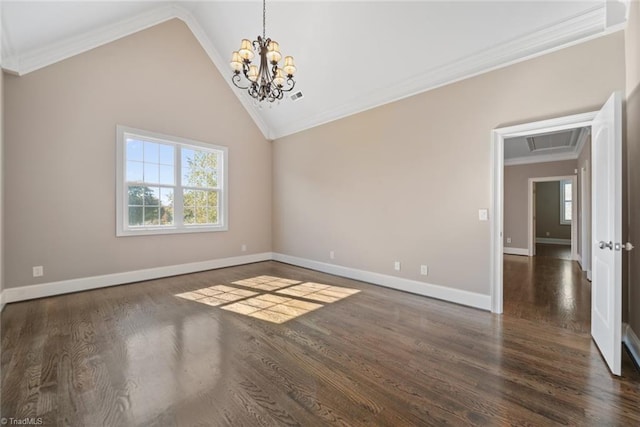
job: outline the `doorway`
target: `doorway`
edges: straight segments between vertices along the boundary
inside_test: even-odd
[[[504,197],[504,235],[505,253],[503,261],[504,293],[504,313],[510,316],[564,328],[582,334],[590,333],[590,317],[591,287],[577,262],[579,225],[578,216],[579,201],[575,194],[578,178],[575,174],[579,165],[590,153],[588,128],[563,130],[534,137],[505,138]]]
[[[491,256],[492,266],[491,270],[492,284],[492,312],[497,313],[503,313],[503,282],[504,278],[503,269],[504,247],[503,236],[504,212],[504,162],[505,140],[514,137],[526,137],[585,127],[590,127],[598,112],[585,113],[537,122],[497,129],[492,132],[493,140],[493,210],[494,214],[491,226]]]
[[[529,256],[536,256],[538,245],[548,245],[569,246],[569,260],[578,260],[578,204],[574,195],[577,187],[577,177],[573,174],[563,176],[537,177],[528,179],[528,219],[527,223],[528,237],[528,250]],[[562,252],[548,247],[548,252]]]
[[[593,136],[591,141],[592,153],[591,238],[591,262],[592,270],[591,335],[613,375],[621,375],[622,311],[622,250],[631,246],[622,242],[622,94],[615,91],[598,111],[496,129],[492,130],[492,205],[494,214],[491,224],[491,290],[492,312],[503,313],[503,274],[504,246],[503,240],[504,208],[504,161],[505,139],[516,136],[536,135],[581,127],[590,127]]]

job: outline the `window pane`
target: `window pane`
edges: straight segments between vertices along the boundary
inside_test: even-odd
[[[129,226],[139,226],[143,225],[143,220],[142,222],[143,214],[143,208],[141,207],[129,207],[128,212],[128,220]]]
[[[572,199],[572,184],[569,182],[564,184],[564,197],[565,201],[571,201]]]
[[[144,163],[144,182],[153,183],[159,183],[159,166],[156,164]]]
[[[171,188],[160,188],[160,202],[162,206],[172,206],[174,198],[173,193],[173,189]]]
[[[197,187],[217,187],[218,181],[217,176],[218,154],[190,149],[182,149],[182,156],[183,160],[182,163],[183,185]]]
[[[159,163],[162,164],[172,166],[174,165],[174,147],[169,145],[160,144],[159,151]]]
[[[208,201],[207,205],[211,207],[217,207],[218,205],[218,200],[217,196],[218,196],[217,192],[213,191],[209,191],[208,194]]]
[[[160,173],[158,182],[161,184],[170,185],[174,185],[174,171],[173,166],[161,165],[160,165],[159,169]]]
[[[217,208],[213,207],[215,208],[210,208],[208,211],[208,222],[212,224],[217,224],[218,222],[218,212]]]
[[[142,206],[144,203],[143,195],[144,193],[144,187],[140,186],[128,186],[128,204],[133,205]]]
[[[160,206],[160,192],[158,187],[144,187],[144,206]]]
[[[169,207],[161,207],[160,216],[160,224],[163,225],[173,225],[173,207],[171,206]]]
[[[159,163],[159,144],[147,141],[144,141],[144,163]]]
[[[207,222],[207,208],[205,207],[196,207],[195,211],[196,213],[196,223],[199,224],[206,224]]]
[[[564,203],[564,217],[566,221],[571,221],[572,219],[572,202],[570,201],[568,201]]]
[[[184,207],[184,216],[183,220],[185,224],[194,224],[195,222],[195,215],[194,208],[192,207]]]
[[[145,207],[144,209],[144,213],[145,225],[158,225],[159,223],[159,208],[157,207]]]
[[[143,163],[135,161],[128,161],[126,165],[127,170],[126,171],[126,181],[131,182],[143,182]]]
[[[126,143],[126,160],[133,160],[143,162],[143,142],[136,140],[127,138]]]

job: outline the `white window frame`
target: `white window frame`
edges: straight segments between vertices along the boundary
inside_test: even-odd
[[[571,225],[572,219],[565,219],[565,203],[568,201],[572,202],[572,214],[573,212],[573,205],[575,202],[574,198],[575,194],[575,190],[571,180],[561,180],[560,183],[560,225]],[[569,184],[572,186],[571,191],[571,196],[572,196],[571,200],[567,200],[565,198],[565,184]]]
[[[117,125],[116,130],[116,152],[117,156],[116,167],[116,236],[132,236],[187,233],[200,232],[215,232],[228,230],[228,147],[215,145],[183,138]],[[126,150],[125,146],[127,137],[134,137],[146,141],[150,141],[174,146],[174,169],[175,178],[174,189],[174,225],[159,225],[139,227],[129,227],[128,222],[128,193],[126,177]],[[199,150],[216,152],[220,154],[221,163],[218,167],[218,224],[182,224],[183,209],[182,190],[193,188],[188,186],[182,187],[181,158],[181,148],[191,148]]]

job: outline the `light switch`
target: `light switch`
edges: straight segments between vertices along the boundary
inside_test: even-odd
[[[479,212],[479,220],[482,221],[487,221],[488,219],[488,210],[486,209],[479,209],[478,214]]]

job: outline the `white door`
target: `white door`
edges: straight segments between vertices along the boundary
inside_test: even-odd
[[[622,291],[621,262],[622,191],[621,168],[621,109],[622,105],[620,93],[614,93],[598,113],[592,124],[592,285],[591,330],[593,338],[612,373],[621,376],[621,295]]]

